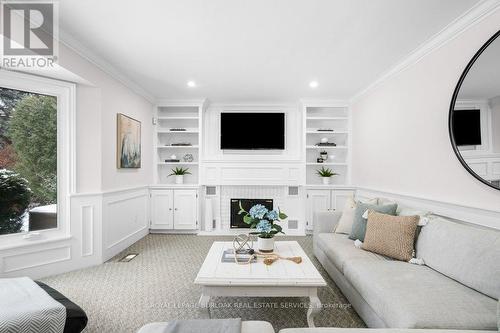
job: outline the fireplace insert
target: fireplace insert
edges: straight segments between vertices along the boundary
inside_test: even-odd
[[[230,229],[241,228],[249,228],[250,226],[243,221],[243,215],[238,215],[239,209],[240,211],[239,204],[241,202],[242,207],[247,211],[256,204],[260,204],[266,207],[267,209],[272,210],[273,208],[273,199],[241,199],[235,198],[231,200],[230,215]]]

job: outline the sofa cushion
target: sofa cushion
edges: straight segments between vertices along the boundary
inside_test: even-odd
[[[355,247],[353,240],[348,239],[348,235],[329,233],[323,233],[318,235],[316,242],[318,247],[323,251],[339,271],[343,272],[344,262],[352,260],[361,259],[378,261],[383,260],[390,260],[380,255],[360,249]]]
[[[420,266],[398,261],[351,260],[344,263],[344,274],[353,286],[370,306],[374,309],[387,326],[393,328],[429,328],[452,329],[478,329],[491,330],[496,329],[496,300],[475,291],[453,280],[426,266]]]
[[[437,217],[429,220],[428,224],[422,228],[417,243],[417,256],[423,259],[426,265],[476,290],[496,299],[500,299],[500,232],[490,229],[457,223],[443,218]]]
[[[337,226],[336,225],[335,231],[336,233],[345,234],[350,234],[354,220],[354,217],[357,203],[353,196],[350,196],[346,201],[342,213],[342,215]],[[359,201],[361,202],[376,205],[378,201],[375,197],[374,199],[370,199],[366,201]]]
[[[414,243],[419,216],[393,216],[379,213],[369,210],[368,217],[367,228],[364,242],[362,246],[363,249],[369,251],[390,257],[399,260],[408,261],[413,257],[414,247]]]
[[[360,241],[364,241],[366,231],[366,227],[367,219],[363,216],[366,211],[370,209],[380,213],[392,215],[396,215],[397,204],[381,205],[375,205],[358,202],[355,209],[354,220],[351,232],[349,238],[353,240],[359,239]]]

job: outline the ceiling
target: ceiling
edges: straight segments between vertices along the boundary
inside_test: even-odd
[[[381,75],[479,1],[477,0],[211,0],[62,0],[60,4],[60,29],[93,53],[113,65],[119,72],[139,85],[156,98],[208,98],[213,101],[228,102],[293,102],[301,98],[323,98],[348,99],[377,79]],[[188,88],[187,80],[194,80],[198,87]],[[313,79],[319,83],[315,90],[308,86]]]
[[[488,100],[500,96],[500,37],[497,37],[483,52],[470,69],[461,87],[459,94],[458,99],[469,99]]]

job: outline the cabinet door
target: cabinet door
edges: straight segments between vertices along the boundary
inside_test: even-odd
[[[152,190],[151,193],[151,229],[172,229],[174,225],[173,222],[173,190]]]
[[[198,212],[197,197],[197,190],[174,190],[174,229],[189,230],[193,230],[197,229]]]
[[[342,212],[346,202],[348,198],[354,195],[354,190],[338,190],[334,189],[331,193],[331,209],[340,212]]]
[[[313,218],[315,212],[328,211],[330,208],[331,194],[331,190],[307,190],[307,211],[306,226],[306,230],[313,230]]]

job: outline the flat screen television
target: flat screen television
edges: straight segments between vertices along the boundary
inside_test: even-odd
[[[480,114],[480,110],[476,109],[472,109],[470,110],[456,110],[453,112],[452,125],[453,134],[455,142],[457,146],[477,145],[481,145],[481,133]]]
[[[257,113],[223,112],[221,115],[221,149],[226,150],[285,150],[285,113]]]

